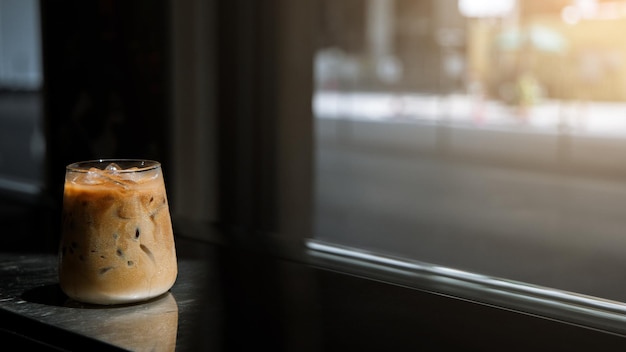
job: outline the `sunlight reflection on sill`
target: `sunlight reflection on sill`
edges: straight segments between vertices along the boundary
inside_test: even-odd
[[[360,276],[394,283],[433,293],[524,313],[618,334],[626,334],[626,303],[619,302],[541,286],[478,274],[456,269],[407,259],[377,254],[373,252],[315,240],[307,240],[306,246],[313,265],[341,271]]]

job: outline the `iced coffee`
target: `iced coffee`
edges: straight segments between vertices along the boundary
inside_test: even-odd
[[[171,221],[161,166],[157,161],[137,160],[96,160],[67,165],[64,189],[62,235],[59,252],[59,282],[62,289],[70,298],[81,302],[97,304],[115,304],[135,302],[152,298],[167,292],[174,284],[177,274],[177,262]]]

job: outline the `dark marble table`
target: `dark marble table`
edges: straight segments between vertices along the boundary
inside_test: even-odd
[[[195,338],[192,334],[197,328],[190,324],[203,324],[202,330],[210,326],[212,318],[219,314],[220,300],[209,286],[215,275],[207,261],[182,255],[179,259],[179,276],[175,285],[170,292],[150,301],[135,304],[112,306],[85,305],[67,298],[60,289],[57,278],[57,258],[55,254],[45,253],[0,253],[0,307],[5,313],[29,319],[31,327],[26,323],[21,327],[8,325],[8,329],[18,328],[17,333],[35,338],[44,343],[51,343],[70,350],[79,349],[84,342],[69,340],[61,341],[55,336],[56,330],[45,331],[47,327],[59,328],[75,335],[89,338],[93,343],[102,342],[112,349],[116,347],[134,351],[162,351],[185,350],[187,345],[191,345]],[[219,334],[214,330],[207,329],[203,334],[202,342],[207,344],[218,343]],[[210,257],[209,246],[205,246],[207,259]],[[213,333],[216,340],[209,338]],[[179,241],[184,245],[185,239]]]

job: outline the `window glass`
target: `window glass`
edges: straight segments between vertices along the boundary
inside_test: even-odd
[[[39,195],[43,187],[44,179],[43,165],[46,154],[45,141],[43,130],[42,74],[40,26],[39,17],[39,2],[35,0],[0,0],[0,193],[7,193],[30,197]]]
[[[494,2],[475,0],[325,0],[317,5],[317,45],[314,62],[315,82],[313,105],[315,120],[315,239],[326,241],[488,275],[626,302],[626,156],[626,42],[619,39],[626,29],[626,1],[511,0]]]

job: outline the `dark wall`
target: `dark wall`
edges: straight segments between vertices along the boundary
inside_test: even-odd
[[[75,161],[105,158],[139,158],[160,160],[166,169],[169,148],[167,135],[169,114],[169,45],[168,2],[164,0],[144,0],[134,1],[112,0],[87,1],[73,0],[41,1],[44,83],[44,114],[48,153],[47,180],[53,197],[61,193],[65,165]]]

